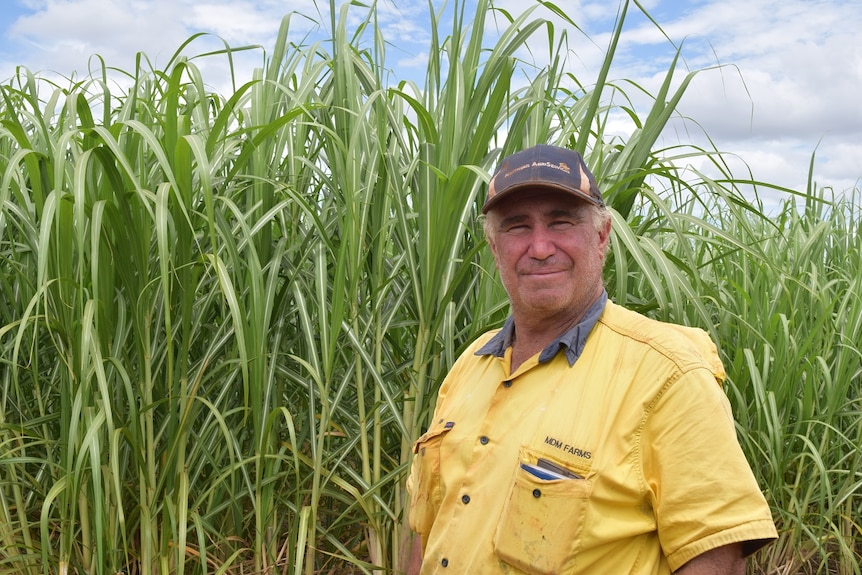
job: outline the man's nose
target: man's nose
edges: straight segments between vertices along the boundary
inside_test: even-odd
[[[544,260],[550,257],[556,251],[556,247],[551,238],[548,230],[543,227],[539,226],[534,228],[530,239],[529,254],[533,259]]]

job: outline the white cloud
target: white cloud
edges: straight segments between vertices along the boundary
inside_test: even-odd
[[[25,60],[20,63],[38,72],[51,70],[67,76],[76,70],[81,75],[87,70],[89,61],[95,54],[103,57],[109,65],[130,69],[136,53],[145,52],[152,58],[168,58],[186,35],[187,29],[178,21],[183,7],[170,2],[156,3],[128,3],[111,0],[50,1],[37,12],[19,18],[9,30],[10,40],[27,48],[18,52]]]
[[[291,17],[290,23],[292,32],[299,36],[318,29],[327,24],[328,14],[320,13],[313,0],[295,1],[287,5],[282,2],[235,2],[223,0],[205,3],[190,2],[184,20],[188,30],[207,31],[233,44],[260,43],[269,49],[276,38],[283,17],[290,13]]]
[[[862,107],[857,103],[862,86],[862,45],[855,39],[862,24],[862,14],[858,2],[837,0],[727,0],[720,2],[675,2],[681,9],[658,22],[674,42],[682,44],[683,64],[692,69],[712,68],[698,73],[679,106],[680,113],[695,120],[723,151],[738,155],[754,172],[755,178],[804,191],[811,154],[817,151],[814,175],[818,185],[844,190],[857,187],[862,176],[862,126]],[[666,73],[670,51],[656,52],[666,42],[651,23],[646,22],[624,32],[616,77],[630,78],[655,91]],[[695,131],[682,135],[681,142],[691,138]]]

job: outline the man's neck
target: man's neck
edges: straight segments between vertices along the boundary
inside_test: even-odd
[[[518,318],[515,318],[514,338],[512,348],[511,371],[513,372],[526,360],[542,351],[549,344],[577,323],[583,315],[562,324],[553,324],[545,323],[539,327],[529,322],[519,322]]]
[[[601,295],[601,291],[593,300],[576,314],[568,316],[558,314],[548,317],[539,317],[532,315],[523,318],[513,314],[514,324],[514,333],[512,347],[511,371],[513,372],[525,361],[545,349],[549,344],[576,325],[583,319],[586,313]]]

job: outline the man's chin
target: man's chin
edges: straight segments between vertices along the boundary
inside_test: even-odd
[[[553,314],[562,312],[565,308],[562,299],[559,297],[535,297],[536,293],[531,295],[535,296],[531,297],[524,302],[526,305],[533,313],[545,315]]]

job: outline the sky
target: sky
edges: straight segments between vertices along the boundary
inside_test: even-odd
[[[814,156],[813,175],[817,187],[845,193],[862,187],[862,0],[640,0],[640,4],[661,27],[661,31],[631,3],[610,79],[626,79],[655,93],[677,48],[682,45],[680,80],[687,71],[698,70],[677,110],[690,121],[668,130],[661,143],[705,144],[707,135],[717,149],[727,153],[737,177],[749,169],[757,180],[804,192]],[[320,5],[313,0],[4,0],[0,8],[0,83],[5,84],[20,65],[37,74],[85,77],[95,54],[112,67],[134,71],[136,53],[143,53],[157,67],[166,65],[179,47],[195,33],[204,33],[186,48],[188,54],[200,54],[220,45],[260,47],[240,54],[237,68],[248,76],[271,53],[282,17],[291,10],[303,16],[291,16],[291,37],[297,41],[326,32],[329,20],[327,1]],[[385,60],[394,78],[412,79],[422,86],[429,43],[429,9],[427,0],[378,0],[379,25],[389,45]],[[557,0],[553,2],[581,28],[571,33],[570,71],[583,83],[593,83],[619,13],[620,0]],[[224,68],[205,60],[197,60],[206,81],[223,94],[231,90]],[[495,5],[517,15],[533,4],[530,0],[495,0]],[[533,15],[547,17],[562,27],[563,22],[541,6]],[[761,196],[767,204],[780,201],[782,196],[763,191]],[[432,0],[436,10],[453,4]],[[623,136],[631,127],[620,123],[619,130]],[[692,165],[709,173],[707,165]]]

